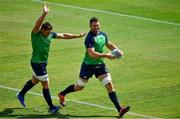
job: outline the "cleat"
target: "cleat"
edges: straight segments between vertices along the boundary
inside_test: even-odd
[[[53,108],[48,112],[53,113],[59,112],[58,111],[60,108],[60,106],[53,106]]]
[[[20,95],[19,93],[19,91],[16,95],[19,101],[23,107],[26,107],[26,104],[24,102],[24,96]]]
[[[124,108],[122,107],[119,112],[119,117],[122,118],[124,117],[122,116],[130,110],[130,106],[128,106]]]
[[[59,101],[62,106],[65,107],[66,103],[65,102],[65,96],[60,94],[61,93],[58,93]]]

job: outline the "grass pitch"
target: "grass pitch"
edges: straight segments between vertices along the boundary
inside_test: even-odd
[[[110,70],[117,94],[121,101],[122,105],[131,105],[130,113],[124,116],[128,118],[145,118],[149,116],[163,118],[180,118],[180,41],[180,2],[177,0],[150,0],[152,1],[136,0],[133,1],[129,0],[103,0],[103,2],[98,0],[84,1],[86,0],[49,0],[50,11],[46,20],[50,22],[54,25],[54,31],[63,32],[78,33],[82,31],[89,32],[88,21],[93,16],[97,16],[101,24],[101,29],[107,33],[109,40],[124,50],[124,57],[120,60],[113,61],[105,60],[107,65]],[[31,0],[0,0],[0,73],[1,77],[0,81],[0,85],[17,89],[21,89],[25,82],[31,78],[31,72],[30,61],[32,49],[31,48],[30,35],[33,25],[42,12],[42,3]],[[23,109],[15,97],[17,91],[5,89],[0,87],[0,118],[88,118],[116,118],[117,112],[113,110],[90,106],[81,104],[76,102],[68,101],[66,108],[62,108],[57,114],[52,115],[47,112],[47,105],[43,97],[30,94],[26,94],[26,103],[29,108]],[[80,66],[84,55],[84,38],[80,39],[67,41],[52,41],[48,67],[48,72],[50,80],[50,90],[52,96],[57,96],[57,92],[63,89],[70,84],[74,83],[78,78]],[[111,108],[114,108],[104,88],[100,82],[93,77],[83,91],[67,95],[67,99],[86,102]],[[94,11],[81,10],[82,7],[85,8],[102,10],[116,13],[115,15]],[[40,93],[42,92],[40,83],[30,91]],[[57,3],[70,5],[78,7],[78,9],[66,6],[61,6]],[[53,99],[54,104],[58,104],[58,99]],[[117,15],[117,14],[124,14],[129,16]],[[154,20],[148,20],[144,18],[156,19]],[[173,23],[175,25],[166,23],[166,22]]]

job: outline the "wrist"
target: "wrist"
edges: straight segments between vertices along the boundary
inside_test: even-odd
[[[76,38],[81,38],[81,34],[80,34],[76,36],[78,37]]]
[[[80,35],[77,35],[77,38],[80,38]]]
[[[43,14],[45,17],[48,13],[49,12],[43,12]]]
[[[107,56],[107,54],[105,53],[101,53],[101,57],[104,58],[108,57]]]

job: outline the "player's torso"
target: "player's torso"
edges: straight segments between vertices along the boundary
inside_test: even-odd
[[[106,41],[105,36],[102,34],[95,36],[94,36],[93,40],[94,38],[94,43],[95,47],[94,47],[96,52],[103,53],[103,51]]]
[[[40,33],[32,33],[31,38],[32,46],[33,50],[32,57],[31,61],[36,63],[47,62],[49,52],[50,46],[50,44],[52,40],[52,36],[51,34],[47,37],[42,37],[44,36]]]
[[[94,50],[97,52],[102,53],[104,52],[104,46],[106,45],[107,39],[104,33],[102,32],[101,31],[98,35],[92,34],[90,31],[87,36],[89,38],[87,39],[86,37],[86,40],[92,40],[94,46]],[[86,50],[84,61],[86,64],[90,64],[94,65],[95,64],[99,64],[104,63],[103,60],[103,58],[91,58],[88,54]]]

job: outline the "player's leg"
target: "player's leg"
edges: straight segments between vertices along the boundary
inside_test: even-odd
[[[42,91],[44,98],[48,105],[50,110],[49,111],[53,113],[58,111],[60,107],[59,106],[55,106],[52,104],[51,93],[50,95],[49,85],[49,81],[48,74],[46,68],[47,64],[45,63],[38,64],[34,63],[32,63],[32,66],[34,67],[32,67],[34,71],[34,76],[38,79],[40,80],[42,87]]]
[[[40,81],[39,80],[37,77],[37,73],[38,75],[40,71],[41,73],[41,65],[35,63],[31,63],[31,68],[32,66],[33,72],[32,79],[26,82],[23,88],[19,93],[20,95],[24,96],[26,93],[28,91],[36,84]]]
[[[60,95],[64,95],[64,96],[69,93],[77,91],[81,91],[84,87],[87,82],[88,81],[81,78],[77,81],[77,83],[70,85],[64,90],[60,92]]]
[[[27,81],[22,89],[19,93],[19,94],[23,96],[35,85],[39,82],[39,80],[33,76],[32,75],[32,79]]]
[[[26,107],[26,105],[24,101],[25,99],[25,94],[35,85],[39,82],[39,80],[33,76],[32,75],[32,79],[27,81],[21,91],[17,93],[17,97],[21,104],[25,107]]]
[[[105,65],[106,64],[102,64],[97,67],[99,68],[96,68],[95,72],[95,76],[101,81],[106,88],[108,93],[109,97],[115,106],[117,110],[118,111],[119,111],[121,107],[120,106],[119,101],[116,94],[115,90],[113,86],[111,77],[107,68]]]
[[[62,106],[65,106],[66,104],[65,100],[65,96],[70,93],[83,90],[85,85],[87,82],[86,80],[80,79],[77,81],[77,83],[70,85],[69,86],[59,93],[58,92],[59,101]]]
[[[109,97],[115,106],[119,114],[119,118],[120,116],[122,118],[124,114],[130,110],[130,106],[124,107],[120,106],[120,104],[118,98],[116,94],[116,92],[113,86],[112,80],[110,74],[108,73],[109,74],[105,74],[98,77],[98,79],[100,79],[105,86],[107,90]]]
[[[57,111],[61,108],[58,106],[54,106],[52,102],[51,96],[49,88],[49,83],[48,76],[46,80],[42,79],[44,80],[41,80],[42,88],[43,95],[45,100],[49,107],[49,111],[52,113],[58,112]]]
[[[87,65],[83,63],[81,66],[80,75],[80,77],[78,81],[77,82],[77,83],[70,85],[64,90],[59,93],[58,94],[59,100],[61,105],[64,106],[65,106],[65,95],[72,92],[81,91],[85,86],[88,81],[89,77],[92,77],[93,74],[90,72],[88,65]]]
[[[107,68],[105,65],[106,64],[102,64],[98,66],[99,67],[95,69],[95,75],[103,84],[106,88],[110,99],[116,108],[119,113],[120,117],[122,117],[129,109],[129,107],[124,108],[120,106],[120,104],[117,96],[116,93],[115,89],[114,89],[111,77]]]
[[[53,107],[51,96],[49,89],[49,81],[47,80],[45,81],[41,81],[42,89],[42,91],[44,98],[50,109],[50,111]]]
[[[118,111],[119,111],[121,107],[117,96],[116,93],[115,89],[114,89],[111,77],[109,73],[108,73],[98,76],[98,78],[103,84],[106,88],[108,93],[109,97],[115,106],[117,110]]]
[[[117,96],[116,93],[115,89],[114,89],[111,77],[109,73],[102,75],[97,78],[100,79],[104,86],[106,87],[109,97],[115,106],[117,110],[118,111],[119,111],[121,107]]]

